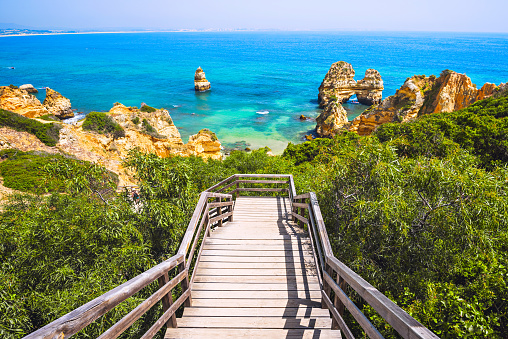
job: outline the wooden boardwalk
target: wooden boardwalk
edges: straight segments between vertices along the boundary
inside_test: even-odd
[[[168,328],[164,338],[341,338],[340,330],[330,330],[332,321],[328,309],[321,309],[321,292],[310,240],[307,233],[295,223],[290,220],[291,210],[289,198],[255,197],[239,197],[236,201],[234,212],[234,221],[216,228],[205,242],[194,280],[191,285],[192,295],[192,306],[184,309],[183,317],[178,320],[178,328]]]

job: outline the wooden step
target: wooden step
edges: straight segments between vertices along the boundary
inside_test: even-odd
[[[291,299],[284,298],[280,299],[247,299],[243,298],[237,299],[225,299],[193,298],[192,303],[193,307],[207,307],[214,308],[220,306],[220,307],[247,308],[289,308],[305,306],[317,307],[321,307],[321,298]]]
[[[201,283],[195,282],[192,286],[192,291],[202,290],[225,291],[296,291],[296,290],[303,291],[308,291],[312,290],[316,291],[320,291],[320,286],[317,282],[311,283],[299,283],[295,282],[279,283],[211,283],[209,282],[205,283]]]
[[[317,276],[276,276],[272,275],[258,276],[240,276],[236,275],[232,276],[208,275],[203,276],[195,276],[194,281],[196,283],[202,282],[213,283],[268,283],[266,284],[275,283],[281,283],[285,284],[290,283],[300,283],[298,284],[307,283],[319,283]]]
[[[268,276],[272,275],[279,276],[300,276],[305,274],[309,276],[317,276],[317,272],[315,270],[303,270],[298,268],[292,269],[257,269],[255,270],[247,268],[239,268],[213,269],[197,267],[196,271],[196,275],[229,276],[239,276],[237,275],[246,276]]]
[[[177,320],[178,327],[181,328],[189,327],[194,328],[231,328],[254,329],[309,329],[313,328],[330,329],[332,320],[329,318],[287,318],[265,317],[189,317],[184,317]]]
[[[196,328],[177,328],[175,329],[168,329],[165,336],[165,339],[179,338],[209,338],[213,339],[230,338],[252,338],[261,339],[270,338],[279,339],[283,338],[290,339],[315,339],[319,338],[326,339],[334,339],[341,338],[340,331],[336,330],[320,329],[236,329],[226,329]]]
[[[301,318],[314,318],[321,317],[330,318],[329,310],[307,306],[300,306],[302,307],[284,308],[238,308],[230,307],[232,308],[220,307],[215,308],[197,307],[188,307],[184,309],[183,317],[192,316],[196,317],[200,316],[205,317],[267,317],[290,318],[298,317]]]
[[[321,296],[321,291],[312,290],[308,291],[301,290],[295,291],[266,291],[264,290],[260,291],[256,290],[250,291],[226,291],[192,290],[192,297],[198,299],[252,299],[256,300],[265,299],[278,299],[276,298],[284,299],[319,299]],[[220,307],[220,304],[216,305]]]
[[[234,256],[210,256],[203,253],[201,257],[200,262],[233,262],[256,263],[261,263],[265,262],[274,263],[300,263],[304,262],[310,264],[314,264],[314,259],[312,255],[284,256],[260,257],[244,256],[246,257]]]

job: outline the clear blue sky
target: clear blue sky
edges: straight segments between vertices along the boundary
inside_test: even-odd
[[[321,30],[353,30],[418,31],[508,32],[508,0],[491,0],[486,2],[469,0],[372,0],[351,1],[335,0],[182,0],[20,0],[13,1],[0,0],[0,23],[9,23],[37,28],[64,29],[110,29],[115,30],[129,28],[154,29],[234,29],[239,28],[258,29]]]

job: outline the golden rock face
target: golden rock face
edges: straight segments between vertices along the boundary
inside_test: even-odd
[[[357,82],[354,80],[355,72],[351,64],[343,61],[333,63],[319,87],[318,101],[321,108],[326,107],[331,100],[336,101],[340,104],[347,102],[351,96],[356,94],[359,102],[366,105],[371,105],[380,103],[382,98],[382,92],[384,88],[383,82],[381,76],[377,70],[371,69],[367,70],[363,79]]]
[[[6,110],[22,115],[26,117],[31,118],[39,117],[45,115],[50,113],[40,102],[36,97],[28,93],[27,91],[6,86],[0,86],[0,108]]]
[[[53,153],[65,153],[73,155],[79,159],[99,163],[109,170],[119,175],[120,185],[135,185],[132,173],[122,165],[123,160],[127,158],[129,151],[136,148],[145,153],[154,153],[161,157],[195,155],[203,158],[222,159],[221,145],[214,133],[207,130],[203,130],[189,138],[189,144],[184,144],[177,128],[174,124],[167,110],[161,109],[149,113],[117,103],[108,113],[125,131],[125,137],[114,139],[112,135],[105,135],[82,129],[82,121],[73,125],[61,123],[62,127],[60,131],[59,141],[55,147],[47,147],[34,136],[28,133],[15,131],[7,128],[0,129],[0,148],[14,148],[26,151],[38,150]],[[147,132],[146,128],[147,124],[153,128],[152,132]]]
[[[204,71],[199,66],[195,73],[194,81],[195,87],[195,91],[201,92],[204,91],[210,90],[211,86],[210,82],[206,79]]]
[[[316,129],[316,133],[321,137],[332,137],[348,125],[347,113],[340,103],[334,101],[330,101],[327,105],[323,111],[316,119],[317,124]]]
[[[452,112],[467,107],[477,101],[491,96],[498,87],[493,84],[487,83],[479,91],[467,75],[449,71],[443,71],[440,77],[413,76],[406,81],[396,94],[385,99],[378,105],[370,108],[352,121],[349,131],[355,132],[361,135],[370,135],[379,125],[389,122],[406,122],[412,120],[421,115],[445,112]]]
[[[71,108],[71,104],[70,100],[59,93],[49,88],[46,88],[46,97],[43,104],[48,110],[52,114],[56,116],[61,119],[65,119],[74,117],[74,113]]]

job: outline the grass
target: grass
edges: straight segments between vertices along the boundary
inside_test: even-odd
[[[34,135],[47,146],[55,146],[59,140],[59,131],[62,127],[58,124],[45,124],[37,121],[12,112],[0,109],[0,127],[8,127],[20,131],[27,132]]]
[[[84,130],[88,130],[96,132],[102,134],[106,134],[113,135],[114,139],[125,137],[125,133],[124,129],[109,116],[105,113],[101,112],[92,112],[87,115],[82,127]]]
[[[150,124],[147,119],[143,119],[142,122],[142,129],[143,133],[147,134],[153,137],[160,139],[167,139],[167,137],[159,134],[156,129],[152,126]]]
[[[147,105],[143,105],[140,110],[141,112],[152,113],[156,111],[158,110],[152,107]]]

